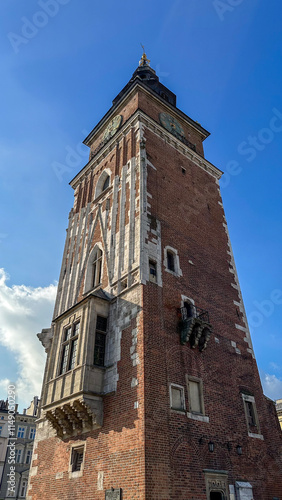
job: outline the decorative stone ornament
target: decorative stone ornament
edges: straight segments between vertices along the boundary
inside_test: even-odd
[[[104,133],[103,137],[103,141],[106,142],[113,137],[121,125],[122,123],[123,117],[122,115],[118,115],[114,117],[107,126]]]

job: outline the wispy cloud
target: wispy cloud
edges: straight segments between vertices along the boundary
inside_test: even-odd
[[[9,277],[4,269],[0,269],[0,344],[10,352],[14,358],[18,369],[12,382],[16,384],[18,401],[21,407],[26,407],[35,395],[40,395],[41,389],[42,378],[45,362],[45,352],[37,338],[36,334],[42,329],[50,326],[52,313],[56,292],[56,285],[52,284],[46,287],[42,287],[34,288],[23,285],[18,285],[8,286],[7,282]],[[5,391],[9,382],[6,376],[5,378],[0,379],[1,398],[6,398]]]
[[[273,374],[269,374],[261,371],[260,376],[261,374],[261,379],[264,392],[266,396],[274,400],[281,399],[282,397],[282,379]]]

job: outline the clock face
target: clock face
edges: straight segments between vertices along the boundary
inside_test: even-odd
[[[116,132],[119,128],[122,122],[123,117],[121,116],[123,115],[117,115],[112,119],[106,128],[103,136],[103,140],[106,141],[110,139]]]
[[[184,137],[184,131],[182,127],[178,121],[172,116],[167,113],[164,112],[159,114],[159,118],[161,125],[167,129],[170,132],[177,137]]]

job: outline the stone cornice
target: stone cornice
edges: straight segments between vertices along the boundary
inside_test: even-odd
[[[99,133],[100,129],[104,126],[106,122],[112,115],[116,114],[118,109],[124,107],[126,100],[130,100],[133,93],[135,93],[138,88],[152,97],[157,103],[161,102],[164,107],[169,112],[176,116],[180,117],[196,130],[196,131],[202,135],[204,141],[210,134],[207,130],[203,128],[200,124],[192,119],[178,108],[174,106],[167,102],[159,96],[153,91],[140,81],[136,81],[128,90],[121,99],[121,100],[111,107],[108,111],[88,135],[83,142],[85,145],[90,146],[93,139],[95,135]]]
[[[123,125],[120,129],[83,168],[71,181],[70,185],[75,189],[83,179],[89,175],[90,171],[94,170],[115,147],[132,128],[136,128],[139,122],[143,123],[146,127],[161,138],[201,168],[217,179],[220,179],[223,172],[203,157],[191,149],[174,136],[158,123],[147,115],[142,111],[139,108]]]

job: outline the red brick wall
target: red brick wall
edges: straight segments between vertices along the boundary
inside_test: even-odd
[[[151,283],[144,288],[145,389],[146,401],[146,469],[149,498],[188,500],[186,498],[207,499],[203,469],[225,470],[229,472],[228,483],[234,485],[237,480],[250,482],[253,486],[254,498],[258,500],[267,500],[282,495],[281,462],[282,435],[278,427],[274,409],[263,396],[256,363],[247,349],[249,345],[244,339],[246,333],[236,328],[235,323],[244,326],[241,315],[233,301],[239,302],[238,292],[231,285],[234,281],[234,275],[229,271],[230,261],[227,242],[220,196],[215,181],[210,175],[177,152],[170,146],[146,130],[146,153],[157,170],[149,169],[147,190],[154,196],[150,201],[152,216],[161,221],[162,250],[168,245],[175,248],[178,252],[183,276],[175,277],[162,269],[163,289]],[[206,350],[201,353],[187,345],[181,345],[178,330],[177,308],[181,306],[181,294],[194,299],[196,305],[208,311],[213,329],[213,333]],[[185,378],[186,374],[203,379],[205,412],[211,422],[198,422],[170,409],[169,394],[169,382],[185,386],[186,408],[190,408]],[[255,398],[261,430],[265,440],[249,437],[241,392],[243,389],[251,392]],[[214,453],[208,451],[209,440],[215,443]],[[237,354],[230,341],[235,341],[242,354]],[[242,457],[237,454],[236,447],[239,443],[242,447]],[[229,441],[232,447],[230,451],[226,448]],[[186,173],[182,174],[182,167],[186,168]]]
[[[255,500],[270,500],[275,496],[282,496],[281,464],[281,435],[273,406],[262,394],[256,363],[248,351],[244,333],[235,327],[236,323],[243,326],[241,313],[233,303],[239,299],[237,290],[230,285],[234,282],[228,248],[220,196],[215,181],[209,174],[186,158],[147,129],[145,133],[147,157],[157,170],[148,166],[148,192],[153,196],[150,200],[152,229],[155,229],[155,218],[161,222],[162,256],[166,244],[177,249],[183,276],[177,277],[167,273],[162,265],[162,287],[152,283],[140,287],[144,296],[138,325],[135,319],[121,334],[121,359],[118,365],[119,378],[116,393],[104,396],[104,424],[102,428],[76,438],[86,440],[85,468],[81,478],[69,479],[68,470],[72,440],[63,441],[53,438],[39,442],[37,450],[39,460],[32,464],[38,467],[38,474],[31,479],[33,500],[105,499],[105,489],[122,487],[124,500],[134,499],[159,500],[207,500],[203,469],[227,470],[229,483],[234,485],[236,480],[249,481],[253,486]],[[196,305],[209,311],[213,334],[204,352],[180,344],[177,310],[181,304],[181,294],[193,298]],[[189,405],[185,374],[203,379],[205,413],[210,419],[209,423],[195,421],[170,409],[169,383],[177,383],[185,388],[186,409]],[[98,177],[103,167],[111,168],[113,175],[120,175],[122,166],[138,149],[131,131],[125,140],[102,165],[78,196],[80,211],[83,200],[92,199]],[[248,437],[246,421],[241,393],[242,388],[254,393],[263,440]],[[140,92],[127,105],[123,104],[119,112],[127,119],[139,107],[156,121],[163,105],[158,106]],[[133,366],[130,351],[132,343],[132,329],[138,326],[138,350],[140,364]],[[181,122],[187,132],[200,150],[202,144],[198,134]],[[104,491],[97,491],[97,478],[99,471],[104,471]],[[210,439],[215,445],[214,453],[207,451]],[[235,341],[242,354],[237,354],[230,341]],[[237,444],[242,446],[242,457],[235,452]],[[101,238],[99,226],[92,243]],[[127,187],[126,214],[129,206],[129,191]],[[133,378],[138,379],[138,385],[133,388],[131,382]],[[56,473],[62,473],[64,477],[55,480]],[[140,195],[137,177],[136,197]],[[98,138],[93,145],[94,150],[101,138]],[[149,231],[148,240],[154,236]],[[231,442],[231,451],[226,447]]]

